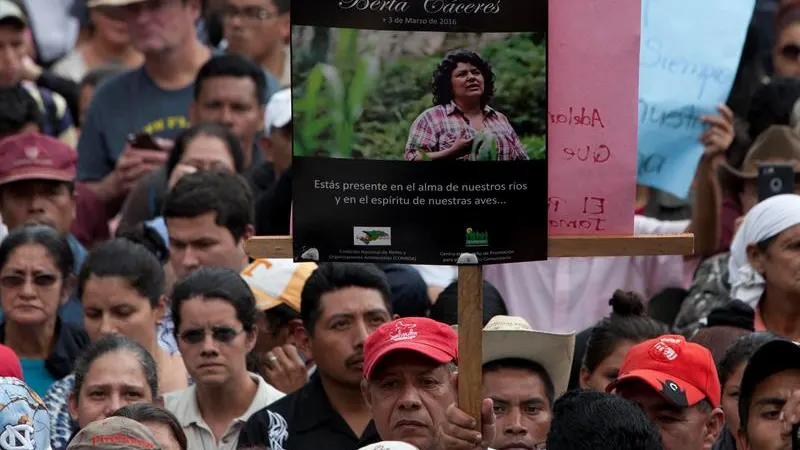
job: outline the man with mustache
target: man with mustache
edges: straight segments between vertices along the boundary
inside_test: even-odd
[[[72,148],[55,138],[34,132],[19,134],[5,138],[0,146],[0,215],[10,231],[28,224],[35,223],[50,226],[66,237],[75,260],[76,275],[86,255],[86,250],[69,230],[77,212],[78,194],[76,187],[76,153]],[[83,313],[79,301],[73,297],[62,308],[60,312],[61,318],[71,324],[82,327]]]
[[[665,450],[711,450],[716,441],[724,423],[724,414],[720,408],[721,390],[715,363],[710,351],[696,343],[688,342],[681,335],[665,335],[634,345],[626,355],[617,379],[606,388],[607,392],[615,391],[618,395],[639,405],[659,429]]]
[[[239,437],[238,448],[263,447],[273,450],[303,450],[307,449],[354,450],[380,440],[369,409],[360,392],[361,376],[364,364],[364,342],[382,324],[391,321],[390,287],[384,273],[372,264],[340,263],[319,264],[306,281],[301,294],[300,314],[309,342],[298,345],[318,366],[307,385],[255,414],[248,420]]]
[[[454,330],[449,326],[428,318],[408,317],[395,320],[382,326],[367,339],[364,348],[364,367],[362,393],[371,410],[378,433],[384,441],[402,441],[422,450],[467,450],[488,449],[496,434],[494,407],[492,399],[483,399],[481,407],[482,425],[480,434],[474,428],[474,419],[456,405],[458,394],[457,388],[458,338]]]

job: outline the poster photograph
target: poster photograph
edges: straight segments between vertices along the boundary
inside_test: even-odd
[[[296,260],[431,264],[455,264],[462,253],[476,254],[480,265],[547,259],[547,0],[297,0],[293,2],[291,55],[293,79],[293,246]]]

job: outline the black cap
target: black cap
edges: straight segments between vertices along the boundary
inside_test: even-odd
[[[750,331],[755,331],[754,323],[755,321],[755,314],[754,309],[747,304],[739,300],[733,300],[724,306],[713,309],[707,319],[707,327],[722,326],[729,326],[739,328]]]
[[[759,384],[772,375],[792,369],[800,369],[800,345],[784,339],[775,339],[764,344],[755,352],[749,360],[743,375],[740,387],[740,397],[738,407],[742,429],[746,429],[749,410],[752,402],[752,397]]]

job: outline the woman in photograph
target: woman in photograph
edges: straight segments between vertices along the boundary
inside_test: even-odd
[[[490,65],[476,53],[468,50],[457,50],[447,54],[434,71],[432,79],[433,106],[418,116],[411,126],[405,152],[405,159],[411,161],[456,159],[475,160],[527,160],[528,156],[519,138],[505,115],[489,106],[494,94],[494,75]]]

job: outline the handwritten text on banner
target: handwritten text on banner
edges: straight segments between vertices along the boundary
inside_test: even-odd
[[[584,0],[550,0],[548,113],[549,229],[551,235],[632,234],[636,175],[636,141],[638,66],[638,55],[641,13],[639,0],[609,0],[588,2]]]
[[[755,0],[642,0],[642,34],[640,56],[638,148],[639,153],[638,170],[639,182],[686,198],[703,148],[699,140],[705,126],[698,118],[705,114],[717,114],[716,105],[726,101],[736,74],[748,25],[751,19]]]

